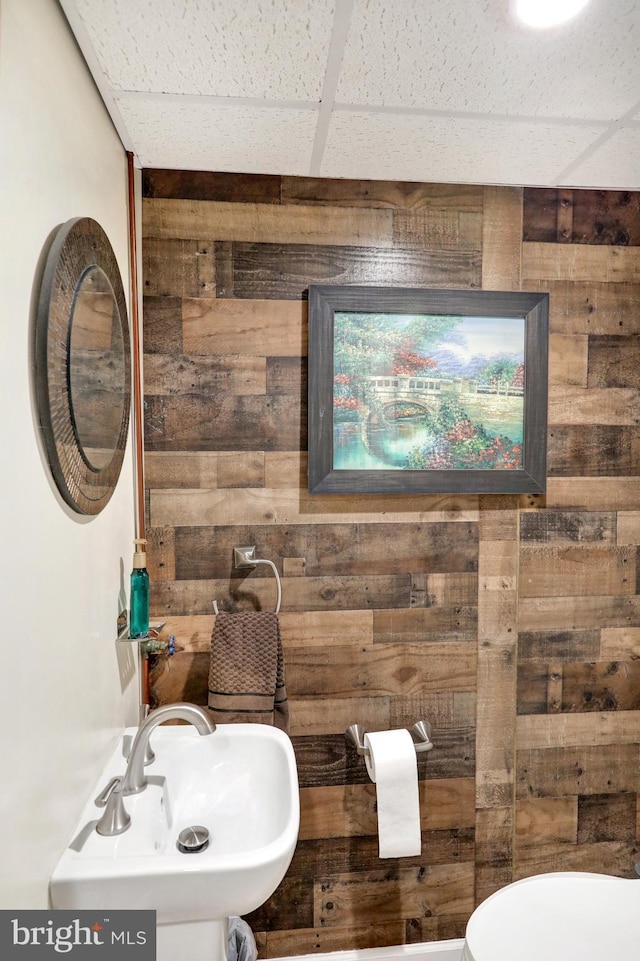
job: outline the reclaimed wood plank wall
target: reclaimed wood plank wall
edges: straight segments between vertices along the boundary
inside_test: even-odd
[[[473,906],[506,882],[541,871],[576,869],[631,875],[640,836],[640,602],[637,555],[640,536],[640,207],[636,194],[266,177],[146,170],[143,179],[145,454],[152,612],[177,639],[177,655],[152,658],[152,702],[205,701],[214,598],[223,606],[272,607],[274,580],[256,571],[245,577],[232,570],[232,546],[249,543],[277,565],[283,579],[282,630],[301,798],[300,840],[287,878],[266,905],[249,917],[263,957],[461,937]],[[306,489],[306,289],[311,282],[550,291],[549,486],[546,496],[308,496]],[[375,792],[363,764],[345,744],[344,729],[355,721],[372,730],[409,725],[422,716],[433,723],[436,749],[419,763],[423,845],[421,857],[380,862],[377,856]]]

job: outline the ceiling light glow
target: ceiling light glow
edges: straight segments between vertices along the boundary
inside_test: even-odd
[[[576,16],[587,4],[589,0],[515,0],[513,6],[516,17],[523,23],[528,26],[541,29],[556,26],[565,22]]]

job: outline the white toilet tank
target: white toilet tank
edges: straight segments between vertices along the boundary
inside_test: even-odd
[[[616,878],[608,875],[573,872],[562,872],[534,876],[508,885],[491,896],[476,908],[469,921],[461,961],[604,961],[631,961],[640,957],[640,881]]]

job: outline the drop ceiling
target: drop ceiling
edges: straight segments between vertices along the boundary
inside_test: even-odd
[[[592,0],[579,19],[548,31],[531,31],[516,24],[507,0],[131,0],[59,0],[126,148],[146,167],[344,178],[579,187],[640,190],[640,3],[633,0]]]

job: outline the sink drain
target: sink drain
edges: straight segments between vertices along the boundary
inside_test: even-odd
[[[209,843],[209,832],[206,827],[199,825],[192,825],[182,830],[178,836],[177,845],[179,851],[183,853],[198,853],[206,849]]]

